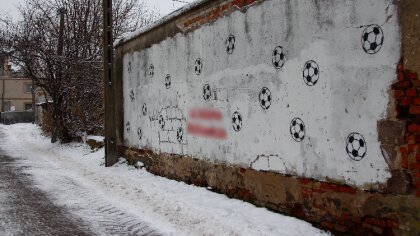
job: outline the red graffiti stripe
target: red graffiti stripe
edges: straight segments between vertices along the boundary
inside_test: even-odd
[[[199,136],[209,138],[221,139],[225,139],[227,138],[227,134],[225,130],[221,128],[210,127],[206,127],[201,125],[189,123],[187,125],[187,132],[192,135],[197,136]]]
[[[221,121],[223,118],[223,117],[220,111],[214,109],[202,108],[195,108],[197,109],[192,109],[189,113],[189,118],[192,119],[211,120],[217,121]]]

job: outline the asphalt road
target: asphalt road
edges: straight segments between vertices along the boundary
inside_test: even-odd
[[[47,194],[37,189],[27,174],[23,173],[23,167],[16,166],[13,158],[3,155],[0,148],[0,234],[3,235],[93,235],[88,226],[84,225],[82,220],[76,218],[64,209],[57,206],[48,198]]]

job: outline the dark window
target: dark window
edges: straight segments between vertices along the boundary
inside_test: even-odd
[[[27,93],[32,93],[32,84],[26,83],[24,85],[24,92]]]
[[[9,101],[4,101],[3,104],[3,111],[10,111],[11,107],[11,102]]]
[[[25,108],[25,111],[32,111],[32,103],[26,103],[24,104]]]

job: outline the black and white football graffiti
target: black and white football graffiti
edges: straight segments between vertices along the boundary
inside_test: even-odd
[[[163,130],[165,127],[165,121],[163,116],[161,114],[159,117],[159,122],[158,120],[159,124],[159,127]]]
[[[177,130],[177,139],[179,143],[182,143],[183,139],[184,131],[183,133],[183,128],[181,127],[180,126]]]
[[[233,35],[229,35],[225,42],[226,50],[228,54],[232,54],[235,48],[235,36]]]
[[[272,62],[273,66],[277,69],[281,69],[284,65],[285,61],[285,52],[282,46],[277,46],[273,51],[272,58]]]
[[[140,127],[137,129],[137,133],[140,141],[142,138],[142,134],[143,136],[142,131],[142,130]]]
[[[168,73],[165,78],[165,83],[164,83],[166,88],[169,89],[171,86],[171,77]]]
[[[147,114],[147,106],[145,102],[142,107],[142,112],[143,116],[146,116]]]
[[[154,75],[154,66],[152,63],[149,67],[149,75],[152,79]]]
[[[129,133],[131,129],[131,126],[129,121],[127,122],[126,123],[126,129],[127,133]]]
[[[260,105],[262,108],[266,110],[267,109],[271,106],[272,98],[271,93],[269,89],[265,87],[263,87],[260,92],[259,95],[259,99]]]
[[[200,75],[202,72],[203,67],[203,63],[201,59],[199,57],[197,60],[196,58],[195,64],[195,68],[194,66],[195,73],[196,75]]]
[[[303,70],[303,79],[305,83],[309,86],[313,86],[318,82],[320,73],[318,64],[315,61],[311,60],[305,63]]]
[[[346,144],[346,149],[347,153],[351,159],[355,161],[359,161],[363,159],[365,156],[367,152],[367,147],[366,142],[364,138],[361,134],[354,132],[347,137]]]
[[[305,137],[305,126],[303,121],[299,118],[294,118],[291,123],[290,126],[290,133],[293,139],[297,142],[301,142]]]
[[[382,29],[379,25],[373,24],[366,27],[363,32],[361,41],[362,43],[362,47],[365,52],[369,54],[374,54],[378,52],[381,48],[384,42],[384,34]]]
[[[233,129],[237,132],[239,132],[241,129],[243,124],[242,121],[242,117],[240,113],[236,111],[236,112],[233,113],[232,118],[232,123]]]
[[[134,92],[132,89],[130,92],[130,98],[131,102],[133,102],[135,97]]]
[[[205,101],[206,99],[206,101],[210,99],[212,94],[210,85],[209,84],[205,84],[203,87],[203,97]]]
[[[129,62],[128,63],[128,69],[127,67],[128,73],[131,73],[132,69],[132,65],[131,61]]]

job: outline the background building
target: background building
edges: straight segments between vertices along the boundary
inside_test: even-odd
[[[0,55],[0,112],[15,111],[21,112],[24,111],[32,111],[33,106],[32,85],[32,80],[26,77],[22,71],[16,71],[12,70],[10,61],[7,55]]]

